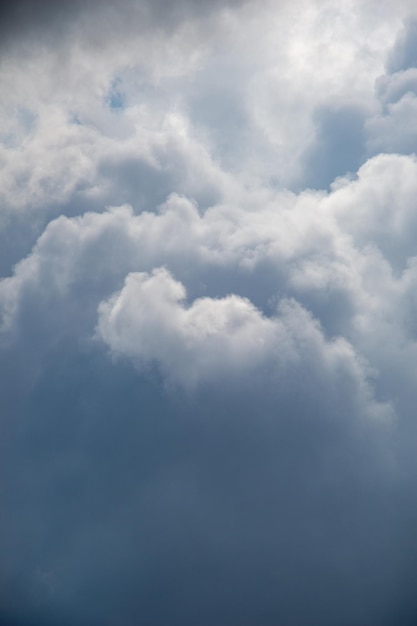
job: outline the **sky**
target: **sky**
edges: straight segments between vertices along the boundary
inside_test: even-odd
[[[9,0],[0,6],[0,626],[415,626],[417,622],[417,100],[417,12],[412,0],[101,0]]]

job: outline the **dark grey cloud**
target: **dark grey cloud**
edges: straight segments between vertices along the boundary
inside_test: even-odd
[[[52,0],[18,0],[7,2],[2,2],[0,6],[0,35],[3,46],[18,45],[25,44],[25,38],[44,44],[55,44],[63,37],[76,33],[80,26],[84,27],[83,23],[77,24],[78,20],[99,21],[104,30],[102,36],[109,35],[123,25],[126,29],[136,28],[140,31],[147,27],[155,26],[169,29],[185,20],[203,17],[220,8],[238,6],[243,0],[215,0],[209,3],[199,0],[158,0],[151,2],[144,0],[122,0],[115,5],[111,0],[63,0],[59,2]],[[91,34],[95,36],[100,34],[93,30]]]
[[[402,613],[413,610],[414,596],[409,586],[408,552],[412,547],[410,523],[396,489],[396,478],[380,456],[378,427],[351,429],[358,408],[351,405],[353,395],[343,393],[343,379],[335,392],[341,404],[328,405],[312,381],[300,387],[296,370],[288,380],[285,394],[278,396],[270,390],[253,388],[251,380],[239,380],[239,389],[207,389],[192,399],[168,395],[156,378],[142,377],[123,364],[110,365],[96,349],[83,355],[63,344],[49,356],[8,434],[8,450],[3,457],[8,483],[3,495],[9,515],[2,533],[8,573],[15,574],[7,606],[16,598],[16,616],[23,609],[42,620],[59,613],[72,624],[131,622],[193,624],[198,618],[202,624],[220,623],[359,624],[396,624]]]
[[[64,0],[58,3],[51,0],[16,0],[16,2],[2,2],[0,8],[0,17],[2,45],[13,42],[17,38],[23,38],[32,32],[36,32],[39,36],[45,34],[51,29],[57,29],[58,33],[64,31],[70,21],[74,19],[79,13],[82,8],[83,4],[92,4],[87,1],[87,3],[83,3],[76,0]]]

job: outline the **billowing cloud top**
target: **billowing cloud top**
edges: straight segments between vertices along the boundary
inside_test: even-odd
[[[417,345],[417,17],[411,2],[307,0],[293,2],[205,1],[41,2],[18,1],[0,10],[0,274],[1,442],[0,625],[136,626],[413,626],[417,621],[416,381]]]

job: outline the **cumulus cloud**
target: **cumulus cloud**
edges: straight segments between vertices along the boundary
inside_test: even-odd
[[[161,625],[411,626],[416,621],[416,556],[415,365],[417,356],[416,241],[417,164],[414,144],[415,58],[413,5],[407,2],[213,2],[32,2],[3,5],[0,123],[0,363],[2,488],[1,505],[0,624],[129,625],[139,623]]]
[[[326,344],[315,321],[297,303],[283,300],[280,305],[281,315],[266,319],[247,299],[233,295],[221,299],[205,298],[197,299],[188,307],[183,304],[187,294],[182,284],[172,278],[166,270],[158,269],[150,275],[138,273],[129,274],[122,290],[99,305],[98,333],[116,354],[128,356],[141,368],[155,362],[161,367],[168,379],[189,388],[201,383],[231,379],[256,375],[277,385],[287,369],[302,361],[306,365],[310,361],[330,372],[338,371],[348,379],[357,375],[360,368],[351,347],[341,339]]]

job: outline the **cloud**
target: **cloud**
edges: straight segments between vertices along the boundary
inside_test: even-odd
[[[29,302],[33,322],[35,311],[39,311],[38,322],[47,334],[49,328],[64,328],[71,316],[79,318],[84,333],[92,333],[98,304],[120,288],[128,272],[149,272],[164,265],[187,287],[192,298],[224,298],[232,293],[250,300],[262,312],[270,315],[281,297],[295,298],[316,315],[328,336],[341,335],[354,342],[370,361],[373,355],[366,352],[367,339],[365,329],[380,320],[396,328],[402,333],[403,319],[397,320],[395,302],[412,317],[413,311],[406,285],[413,273],[414,235],[415,159],[407,156],[381,155],[367,162],[359,171],[356,179],[339,180],[330,193],[303,192],[297,196],[288,192],[252,191],[220,185],[218,191],[225,200],[201,213],[196,203],[174,194],[156,211],[136,214],[127,206],[100,213],[90,212],[75,218],[61,217],[51,222],[28,257],[17,265],[14,274],[0,283],[5,327],[19,334],[20,320]],[[48,313],[52,300],[61,312],[51,323]],[[164,298],[154,306],[163,308]],[[396,214],[390,210],[394,201]]]
[[[129,274],[122,290],[99,305],[98,333],[115,354],[128,355],[140,368],[157,362],[168,379],[189,388],[202,383],[215,381],[219,385],[222,381],[250,375],[277,382],[284,376],[283,371],[301,361],[306,365],[310,360],[316,363],[316,367],[331,371],[341,369],[348,380],[358,366],[350,346],[339,339],[326,345],[317,325],[297,303],[283,300],[280,305],[280,315],[267,319],[246,299],[233,295],[221,299],[205,298],[196,299],[190,306],[184,306],[186,293],[182,284],[174,280],[166,270],[158,269],[150,275],[138,273]]]
[[[221,205],[200,215],[195,204],[174,195],[158,212],[136,215],[126,207],[74,218],[61,217],[50,223],[34,250],[1,285],[9,354],[20,355],[21,376],[29,370],[23,407],[9,392],[9,411],[19,413],[7,458],[15,502],[7,495],[15,530],[6,527],[11,546],[25,529],[24,520],[35,515],[39,525],[35,545],[49,545],[45,553],[34,550],[26,581],[19,577],[18,594],[31,606],[30,594],[40,593],[48,613],[54,607],[48,590],[39,587],[30,571],[55,569],[57,608],[66,606],[79,624],[89,614],[110,620],[116,612],[131,620],[142,609],[151,621],[165,618],[150,588],[155,583],[168,590],[177,578],[177,591],[166,600],[167,610],[178,621],[195,620],[208,596],[204,581],[208,578],[216,612],[244,619],[237,606],[237,593],[248,598],[242,608],[250,622],[260,618],[254,607],[262,600],[271,618],[303,623],[304,609],[292,609],[294,593],[320,621],[336,619],[342,601],[347,623],[358,623],[363,610],[371,624],[403,602],[410,607],[407,588],[411,573],[404,556],[409,547],[412,512],[407,510],[395,487],[408,462],[402,458],[400,471],[391,432],[411,432],[402,406],[394,402],[395,384],[380,352],[396,360],[405,345],[401,334],[405,329],[395,310],[413,274],[394,279],[389,259],[373,250],[359,252],[374,232],[388,196],[381,183],[403,191],[401,205],[407,210],[408,186],[398,187],[397,179],[414,181],[414,159],[390,156],[368,162],[355,180],[340,182],[331,194],[279,195],[262,209],[266,196],[259,192],[257,211]],[[315,294],[322,300],[323,324],[332,310],[328,299],[333,292],[351,305],[341,316],[338,338],[325,337],[329,330],[290,297],[296,296],[321,317]],[[187,297],[184,286],[166,270],[156,270],[163,262],[197,294],[203,277],[210,292],[233,287],[246,294]],[[373,368],[382,368],[379,375],[391,378],[393,406],[375,397]],[[127,363],[108,360],[92,338],[96,324],[99,334],[118,356],[132,359],[140,373],[129,372]],[[370,591],[358,572],[370,560],[378,565],[370,574]],[[365,204],[370,208],[362,230],[352,210]],[[115,586],[114,573],[119,567],[136,584]],[[90,589],[78,612],[70,599]],[[262,286],[260,279],[269,260],[275,270]],[[354,529],[341,539],[339,527],[346,518]],[[326,588],[331,599],[323,613],[320,588]],[[282,292],[277,313],[267,301],[278,292]],[[349,605],[344,588],[355,594],[358,604]],[[391,564],[388,578],[379,575],[384,561]],[[219,568],[235,581],[232,589],[218,572]],[[277,587],[282,595],[279,609],[271,589]],[[255,306],[247,296],[260,300],[268,315]],[[141,557],[140,566],[130,555],[131,545]],[[205,567],[193,570],[193,553]],[[139,610],[137,588],[147,597]],[[56,544],[44,538],[47,531],[56,533]],[[245,564],[242,544],[247,546],[250,568]],[[404,583],[404,597],[396,591],[399,579]],[[16,462],[25,462],[26,472],[17,471]],[[257,587],[258,576],[264,577],[266,588]],[[154,568],[153,577],[146,583],[147,568]],[[289,581],[306,579],[301,589]],[[87,566],[85,549],[96,564]],[[71,490],[57,496],[64,483]],[[189,608],[189,588],[196,602]],[[340,553],[342,540],[350,557]],[[97,597],[107,596],[101,610]],[[95,538],[97,524],[102,525],[101,535]],[[393,518],[389,507],[400,507]]]
[[[416,480],[415,363],[417,358],[415,219],[417,168],[412,128],[415,94],[412,5],[407,2],[214,2],[127,2],[117,3],[22,2],[3,7],[0,121],[0,270],[1,455],[2,461],[1,515],[0,623],[9,624],[166,624],[179,625],[407,626],[415,623]]]
[[[405,70],[408,68],[417,66],[417,53],[415,39],[417,24],[417,18],[414,16],[410,16],[406,21],[389,56],[387,66],[389,73],[393,73]]]
[[[105,26],[106,35],[122,25],[126,29],[129,19],[135,21],[134,27],[143,30],[152,26],[171,28],[183,20],[208,15],[213,9],[241,4],[238,0],[222,3],[215,1],[210,7],[200,0],[176,0],[172,3],[161,0],[152,3],[133,0],[123,0],[119,3],[117,12],[109,0],[88,0],[83,2],[64,0],[58,4],[52,0],[19,0],[2,3],[0,15],[2,39],[2,45],[10,45],[28,38],[41,39],[48,44],[56,45],[60,37],[65,36],[81,23],[91,31],[92,21],[99,22],[100,26]],[[100,31],[93,34],[100,37]]]

